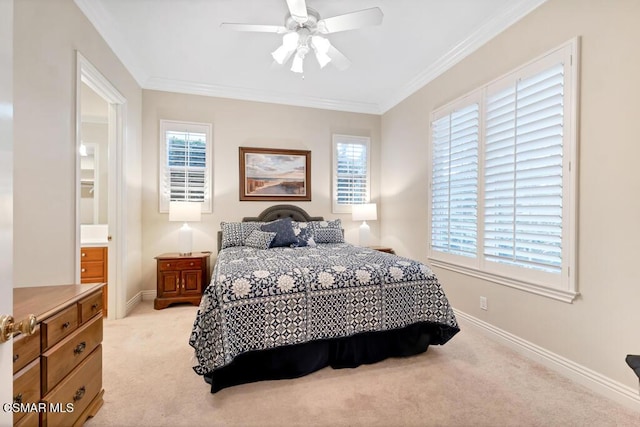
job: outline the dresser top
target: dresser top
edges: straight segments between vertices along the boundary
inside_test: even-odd
[[[16,321],[21,321],[31,314],[34,314],[39,322],[48,318],[69,305],[81,300],[92,293],[97,291],[105,285],[105,283],[96,283],[95,284],[67,285],[14,288],[14,311],[13,316]]]

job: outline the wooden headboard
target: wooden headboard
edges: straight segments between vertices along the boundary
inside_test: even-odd
[[[246,217],[242,218],[242,222],[268,222],[288,217],[295,221],[305,222],[312,221],[322,221],[325,219],[321,216],[311,216],[303,209],[297,206],[284,204],[275,205],[268,208],[263,211],[256,217]],[[222,243],[222,231],[218,231],[217,237],[218,253],[221,249]]]

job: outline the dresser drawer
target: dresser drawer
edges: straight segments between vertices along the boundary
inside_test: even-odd
[[[73,412],[48,412],[43,415],[43,426],[47,427],[64,426],[71,426],[85,410],[102,389],[102,346],[98,346],[85,360],[50,393],[45,396],[43,400],[47,403],[47,406],[58,404],[64,409],[69,403],[73,404]]]
[[[79,364],[101,343],[103,336],[103,326],[102,317],[98,316],[82,327],[75,333],[68,337],[52,348],[42,354],[42,394],[44,395],[54,388],[56,384],[72,371]]]
[[[86,322],[91,318],[102,311],[103,307],[103,295],[102,290],[78,302],[78,308],[80,316],[80,324],[84,324]]]
[[[197,269],[197,270],[201,269],[202,265],[202,259],[188,259],[184,260],[174,259],[172,260],[163,260],[158,262],[158,267],[160,271],[183,270]]]
[[[34,411],[35,412],[30,412],[24,415],[18,422],[14,422],[14,427],[39,427],[40,423],[40,417],[39,413]]]
[[[103,261],[104,257],[105,247],[82,247],[80,257],[81,262],[88,261]]]
[[[13,403],[26,404],[30,404],[37,403],[40,399],[40,360],[37,359],[13,376]],[[27,412],[14,412],[13,420],[14,424],[28,414]]]
[[[54,345],[62,339],[70,334],[77,329],[78,323],[78,311],[75,303],[74,304],[55,315],[41,322],[42,350],[45,350]]]
[[[21,369],[40,355],[40,328],[37,326],[33,335],[29,336],[22,334],[18,335],[13,341],[13,373],[15,374]]]

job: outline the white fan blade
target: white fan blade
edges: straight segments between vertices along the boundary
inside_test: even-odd
[[[305,23],[308,19],[307,8],[305,0],[287,0],[288,9],[293,19],[300,24]]]
[[[271,25],[249,24],[231,23],[221,23],[220,28],[237,31],[252,32],[259,32],[272,33],[283,34],[289,31],[286,27],[283,26]]]
[[[372,26],[381,24],[383,19],[383,13],[380,8],[376,7],[359,11],[336,16],[324,19],[318,22],[318,28],[321,33],[327,34],[356,29],[367,26]]]
[[[331,63],[337,68],[342,71],[346,69],[351,65],[351,61],[332,45],[330,45],[327,54],[331,59]]]

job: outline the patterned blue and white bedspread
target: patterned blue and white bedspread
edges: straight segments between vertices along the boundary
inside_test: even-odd
[[[243,246],[227,248],[219,252],[211,283],[205,290],[189,341],[196,353],[198,365],[193,368],[198,374],[203,375],[229,363],[241,353],[316,340],[348,336],[361,332],[397,329],[419,322],[430,322],[443,326],[441,335],[433,344],[445,344],[457,331],[457,322],[447,299],[436,277],[429,267],[417,261],[345,243],[332,244],[319,244],[315,247],[258,249]]]

